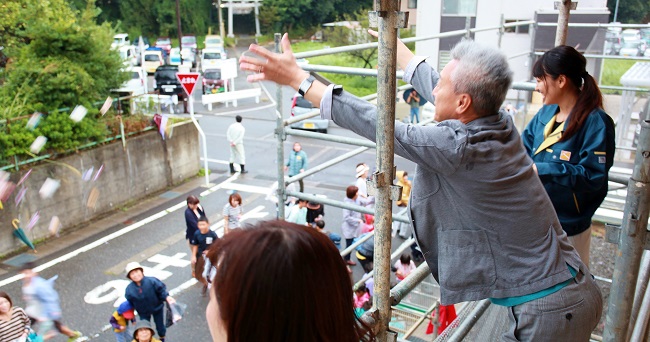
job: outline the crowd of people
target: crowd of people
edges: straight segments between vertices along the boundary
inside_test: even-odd
[[[545,104],[520,136],[510,115],[499,109],[513,78],[506,58],[500,51],[466,40],[452,48],[450,62],[439,72],[398,41],[396,61],[414,90],[411,102],[421,97],[436,104],[435,125],[424,126],[395,122],[395,153],[416,163],[412,184],[406,171],[399,174],[399,183],[411,192],[396,204],[407,207],[419,249],[440,286],[442,305],[484,299],[507,308],[508,324],[501,341],[588,341],[602,313],[602,295],[589,271],[589,228],[592,216],[607,192],[607,174],[613,162],[614,146],[613,122],[602,108],[602,95],[586,68],[586,59],[572,47],[560,46],[545,52],[532,68]],[[209,294],[206,317],[213,341],[311,341],[372,341],[375,335],[358,315],[372,307],[372,282],[352,290],[348,267],[357,265],[348,254],[342,259],[336,244],[342,238],[325,230],[324,205],[299,199],[292,203],[286,220],[261,221],[242,230],[242,197],[232,192],[223,208],[224,235],[220,238],[211,231],[205,210],[194,195],[187,198],[186,235],[191,253],[193,274]],[[252,44],[249,50],[258,57],[242,55],[239,68],[253,72],[247,79],[253,82],[266,80],[300,89],[305,98],[321,109],[321,116],[374,142],[377,107],[338,88],[312,79],[295,62],[287,34],[282,39],[282,54]],[[125,292],[126,301],[110,317],[117,341],[165,342],[166,327],[163,317],[164,306],[176,304],[162,281],[145,275],[143,267],[136,262],[126,265],[126,277],[131,281]],[[41,279],[29,264],[23,269],[26,310],[14,306],[6,293],[0,292],[0,334],[18,340],[29,335],[35,325],[40,336],[50,337],[57,332],[74,339],[82,335],[64,325],[53,280]],[[350,209],[343,209],[342,234],[347,246],[374,229],[372,218]],[[373,206],[365,184],[370,168],[364,163],[357,164],[355,182],[346,188],[344,203],[357,206]],[[306,171],[307,155],[296,142],[285,166],[290,177]],[[366,273],[373,269],[374,241],[372,237],[359,245],[354,254]],[[243,146],[238,146],[244,130],[236,128],[231,139],[231,173],[236,162],[244,173]],[[403,254],[393,267],[398,280],[404,280],[417,267],[409,254]],[[132,335],[127,327],[136,320]]]

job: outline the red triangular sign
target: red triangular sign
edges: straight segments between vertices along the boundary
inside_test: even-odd
[[[176,73],[177,77],[179,81],[183,87],[185,91],[188,96],[191,96],[200,75],[199,73]]]

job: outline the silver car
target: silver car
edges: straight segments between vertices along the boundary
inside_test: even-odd
[[[319,115],[311,118],[294,123],[289,126],[292,128],[308,130],[312,130],[317,132],[326,133],[329,125],[329,120],[321,119]],[[318,111],[318,108],[313,107],[312,104],[301,95],[297,93],[292,97],[291,116],[292,117],[303,115],[311,112]]]

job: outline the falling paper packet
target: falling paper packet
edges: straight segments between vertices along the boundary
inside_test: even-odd
[[[82,176],[82,180],[85,181],[89,181],[91,178],[94,171],[94,167],[91,166],[91,168],[85,171],[84,172]]]
[[[32,169],[31,169],[24,175],[23,176],[16,185],[18,186],[22,184],[30,175],[32,173]]]
[[[77,105],[73,110],[70,115],[70,119],[74,121],[75,122],[79,122],[84,118],[88,111],[85,107],[81,105]]]
[[[53,216],[50,222],[49,227],[48,229],[51,235],[53,235],[58,236],[58,232],[61,226],[61,223],[59,218],[57,217],[59,216]]]
[[[39,153],[46,143],[48,139],[47,138],[43,136],[38,136],[31,145],[30,147],[30,151],[35,154]]]
[[[102,164],[95,174],[92,180],[93,182],[97,180],[101,174],[103,170],[104,166],[104,164]]]
[[[29,231],[31,231],[35,225],[36,225],[40,218],[40,213],[41,212],[37,211],[32,216],[29,222],[25,228]]]
[[[52,197],[55,192],[57,191],[60,186],[60,181],[54,179],[48,178],[46,180],[39,191],[40,196],[42,199],[46,199]]]
[[[99,195],[99,191],[95,186],[90,192],[87,202],[87,207],[91,209],[95,209]]]
[[[109,110],[113,102],[113,100],[109,95],[106,100],[102,107],[100,109],[100,111],[99,111],[102,116]]]
[[[26,128],[30,130],[34,130],[37,127],[41,120],[43,116],[42,114],[38,112],[34,112],[30,118],[27,123]]]
[[[17,206],[21,203],[25,196],[27,188],[23,187],[17,192],[15,199],[15,205]]]
[[[13,182],[9,181],[9,173],[8,173],[4,171],[0,171],[0,201],[6,201],[14,190],[16,186]]]

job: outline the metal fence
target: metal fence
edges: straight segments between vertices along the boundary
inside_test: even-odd
[[[395,60],[396,28],[400,14],[394,6],[395,1],[382,0],[376,2],[378,11],[369,14],[378,18],[379,42],[362,44],[296,53],[295,58],[306,58],[355,51],[372,48],[379,48],[379,64],[377,70],[308,64],[301,67],[313,73],[322,72],[378,77],[378,93],[365,97],[366,101],[378,98],[377,144],[365,140],[307,132],[293,129],[288,125],[320,115],[317,111],[288,119],[282,117],[282,90],[279,86],[277,92],[277,123],[276,127],[278,170],[278,199],[291,196],[360,212],[375,214],[375,294],[373,308],[361,318],[373,328],[380,341],[395,341],[412,335],[424,321],[428,321],[439,306],[435,293],[437,285],[432,279],[425,262],[394,288],[390,290],[389,279],[391,255],[391,222],[396,221],[405,222],[405,217],[392,215],[391,196],[393,160],[393,122],[395,118],[394,96],[397,90],[408,89],[408,85],[397,89],[395,80],[403,74],[396,70]],[[377,171],[367,185],[375,189],[378,200],[374,212],[366,207],[355,206],[338,201],[314,197],[308,194],[286,191],[287,185],[362,153],[369,148],[377,148]],[[349,144],[360,147],[337,158],[311,168],[304,173],[285,180],[283,167],[284,155],[284,142],[289,135]],[[636,279],[638,272],[639,243],[646,238],[629,233],[628,238],[636,243],[629,254],[617,257],[613,288],[624,295],[616,296],[616,300],[626,302],[621,310],[610,310],[607,320],[609,329],[618,321],[629,318],[629,293],[634,291],[634,286],[623,282]],[[491,303],[486,300],[467,304],[459,313],[459,317],[437,341],[461,341]],[[557,25],[557,23],[537,23],[533,21],[506,23],[502,18],[502,25],[483,28],[470,28],[423,37],[403,38],[405,43],[456,36],[468,36],[472,33],[489,30],[498,30],[501,37],[505,28],[532,24],[533,30],[540,26]],[[650,146],[642,145],[632,179],[637,180],[637,187],[645,185],[636,171],[650,156]],[[644,204],[632,216],[647,225],[647,209],[644,201],[637,200],[642,192],[630,187],[628,194],[637,198],[635,203]],[[512,88],[530,92],[535,90],[534,83],[515,83]],[[529,56],[531,65],[539,52],[525,51],[509,57]],[[628,184],[628,177],[613,174],[610,180]],[[364,241],[359,241],[342,252],[341,256],[351,252]],[[618,56],[592,55],[593,58],[618,60]],[[275,34],[276,52],[279,52],[280,34]],[[602,87],[606,89],[630,90],[624,87]],[[634,229],[624,222],[623,232]],[[356,285],[360,284],[373,274],[366,274]],[[280,205],[279,216],[284,218],[284,208]],[[622,269],[627,272],[623,281],[619,280],[622,276]],[[606,329],[606,340],[615,340],[611,335],[608,339]],[[647,93],[648,89],[633,89]],[[619,333],[621,328],[617,327],[615,331]],[[611,299],[610,308],[615,302]],[[607,25],[597,24],[601,28]]]

